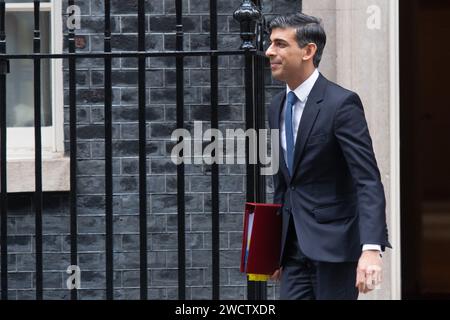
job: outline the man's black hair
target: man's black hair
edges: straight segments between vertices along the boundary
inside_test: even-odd
[[[319,66],[326,43],[326,34],[320,19],[315,17],[298,12],[293,14],[277,16],[269,23],[270,32],[274,29],[279,28],[283,29],[288,28],[295,28],[296,30],[298,45],[302,48],[311,43],[317,44],[317,51],[313,59],[314,66],[317,68]]]

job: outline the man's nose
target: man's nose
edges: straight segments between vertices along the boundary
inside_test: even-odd
[[[270,57],[274,55],[273,48],[272,50],[272,46],[271,44],[267,50],[266,49],[265,55],[268,57]]]

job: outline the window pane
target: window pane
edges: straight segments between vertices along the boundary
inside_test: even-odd
[[[7,76],[7,127],[30,127],[34,126],[34,69],[32,60],[18,60],[14,59],[10,61],[11,71]],[[32,12],[19,12],[7,11],[6,17],[7,53],[14,54],[28,54],[33,52],[33,38],[34,20]],[[50,60],[41,60],[41,90],[42,122],[43,126],[52,126],[51,92]],[[50,53],[50,44],[49,40],[50,30],[50,16],[49,12],[41,12],[41,53]]]

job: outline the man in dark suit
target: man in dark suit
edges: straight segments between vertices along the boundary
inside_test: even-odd
[[[326,42],[326,35],[319,19],[300,13],[276,17],[270,24],[271,44],[266,53],[270,59],[273,78],[286,83],[287,88],[274,97],[269,110],[270,128],[280,130],[280,168],[279,172],[274,175],[274,202],[282,205],[282,240],[281,269],[274,274],[273,279],[281,279],[281,299],[358,299],[358,292],[367,293],[381,282],[382,263],[381,254],[385,247],[389,247],[385,213],[385,197],[361,100],[356,93],[347,90],[328,80],[317,71]]]

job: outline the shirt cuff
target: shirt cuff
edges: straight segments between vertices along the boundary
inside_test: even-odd
[[[372,250],[379,251],[381,253],[382,250],[380,245],[370,244],[365,244],[364,246],[363,244],[362,251],[374,251]]]

